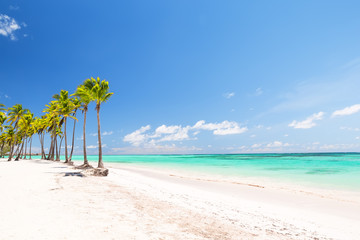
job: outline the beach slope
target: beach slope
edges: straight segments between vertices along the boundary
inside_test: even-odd
[[[0,239],[316,239],[355,239],[360,235],[359,224],[360,206],[357,200],[352,201],[330,198],[285,190],[276,190],[258,186],[214,182],[188,178],[135,167],[111,168],[109,177],[99,177],[83,176],[79,171],[62,163],[40,160],[24,160],[16,162],[8,162],[4,158],[0,162]]]

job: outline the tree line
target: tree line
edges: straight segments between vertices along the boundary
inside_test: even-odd
[[[79,109],[84,114],[83,133],[83,151],[84,161],[82,167],[86,168],[90,166],[87,158],[86,147],[86,116],[88,109],[90,103],[95,102],[97,114],[98,136],[98,149],[99,153],[98,168],[104,168],[102,157],[102,147],[100,125],[100,110],[101,104],[107,101],[113,94],[109,89],[109,83],[105,80],[95,79],[91,77],[78,86],[75,92],[69,95],[69,91],[61,90],[59,94],[52,95],[53,100],[48,103],[43,111],[44,115],[35,118],[29,109],[24,108],[20,103],[8,108],[4,105],[0,103],[0,157],[4,157],[8,154],[8,161],[22,159],[31,158],[32,141],[34,135],[38,135],[41,147],[41,158],[47,160],[60,161],[61,149],[63,141],[65,145],[65,163],[71,163],[74,147],[75,129],[77,120],[76,116]],[[68,148],[67,126],[70,118],[73,120],[73,125],[71,151]],[[45,136],[47,133],[50,138],[50,146],[47,153],[45,151]]]

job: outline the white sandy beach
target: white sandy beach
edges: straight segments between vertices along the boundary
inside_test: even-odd
[[[15,163],[0,159],[0,239],[360,239],[360,194],[356,192],[322,191],[316,192],[312,189],[286,187],[260,183],[251,185],[217,181],[210,179],[198,178],[140,167],[112,164],[109,177],[81,177],[77,170],[62,163],[39,160],[22,160]]]

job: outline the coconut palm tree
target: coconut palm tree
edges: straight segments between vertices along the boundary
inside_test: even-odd
[[[6,149],[4,152],[4,149],[9,145],[6,145],[6,137],[7,137],[5,133],[2,133],[0,136],[0,158],[4,157],[4,156],[6,152]]]
[[[86,119],[88,108],[88,106],[93,99],[92,98],[92,93],[91,91],[95,84],[95,82],[90,79],[86,79],[82,85],[78,86],[75,93],[72,95],[79,97],[81,102],[82,108],[82,110],[84,114],[83,135],[83,150],[84,162],[82,166],[80,167],[85,167],[85,168],[90,166],[87,159],[86,144]]]
[[[28,112],[28,109],[24,109],[21,104],[17,104],[8,109],[8,122],[10,122],[10,124],[14,124],[14,129],[16,129],[19,121],[23,116],[25,114]]]
[[[100,123],[100,119],[99,115],[101,103],[106,102],[113,94],[114,93],[109,93],[109,83],[105,80],[101,81],[99,77],[97,79],[91,78],[94,84],[94,88],[93,86],[91,90],[92,95],[92,99],[96,102],[97,118],[98,126],[98,135],[99,153],[98,168],[104,168],[104,166],[102,160],[102,147],[101,140]]]
[[[59,105],[59,114],[63,116],[64,126],[65,147],[65,163],[69,163],[67,144],[67,118],[69,117],[75,119],[77,119],[76,118],[72,116],[74,108],[74,104],[73,103],[70,99],[69,96],[68,91],[64,90],[61,90],[60,94],[56,94],[52,97],[56,99]]]
[[[37,117],[34,119],[33,126],[35,130],[39,137],[39,141],[41,145],[41,158],[44,159],[46,158],[44,148],[44,137],[46,130],[48,123],[47,125],[47,120],[45,116],[40,117],[42,118]]]
[[[33,115],[29,110],[28,113],[25,114],[21,120],[20,125],[21,123],[21,129],[23,133],[24,137],[23,145],[20,152],[19,157],[20,157],[24,149],[24,145],[25,147],[25,151],[24,158],[26,159],[27,148],[27,144],[29,136],[28,134],[31,126],[31,124],[33,120]]]
[[[16,136],[14,129],[14,127],[10,125],[11,126],[8,126],[5,132],[5,136],[6,136],[5,140],[6,142],[10,147],[9,156],[8,161],[11,161],[12,157],[12,155],[14,148]]]
[[[24,109],[21,104],[17,104],[12,107],[8,109],[8,117],[7,119],[10,124],[14,124],[14,134],[16,134],[18,129],[18,124],[20,120],[28,111],[28,109]],[[14,144],[19,141],[14,141],[12,142],[13,146],[11,146],[11,150],[12,149],[9,156],[9,161],[11,161],[13,153],[14,148]],[[18,138],[14,138],[17,140],[18,140]]]

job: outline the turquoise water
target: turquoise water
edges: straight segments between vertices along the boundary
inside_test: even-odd
[[[162,167],[174,169],[184,169],[206,173],[226,176],[231,177],[255,177],[270,178],[276,180],[293,182],[303,184],[320,187],[332,188],[336,188],[360,191],[360,153],[308,153],[304,154],[247,154],[225,155],[103,155],[103,162],[123,163],[137,165]],[[89,161],[96,161],[98,156],[88,156]],[[73,160],[82,160],[83,156],[73,156]]]

